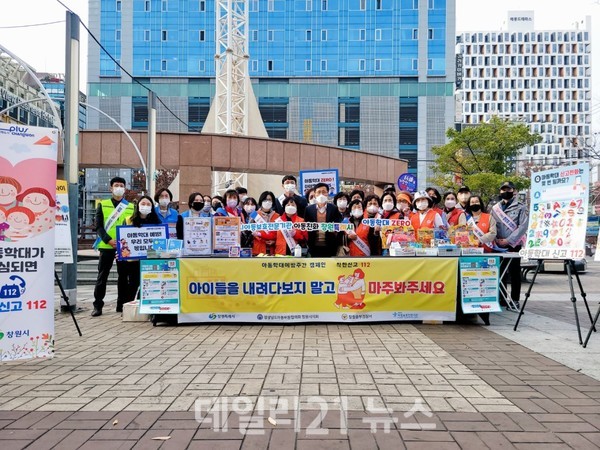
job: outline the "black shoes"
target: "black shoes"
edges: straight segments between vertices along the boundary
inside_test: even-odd
[[[118,305],[116,308],[116,312],[118,313],[122,313],[123,311],[123,307],[122,305]]]
[[[101,316],[102,314],[102,310],[100,309],[94,308],[93,312],[91,314],[92,318],[93,317]]]

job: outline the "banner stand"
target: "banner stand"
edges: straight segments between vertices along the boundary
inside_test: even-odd
[[[56,269],[54,272],[55,280],[61,292],[61,296],[64,302],[65,302],[70,313],[76,328],[80,337],[82,336],[82,333],[76,319],[72,308],[69,302],[69,298],[66,293],[63,287],[57,272],[56,273]]]
[[[596,316],[596,320],[593,319],[579,275],[575,267],[574,260],[570,259],[565,259],[563,261],[567,274],[571,296],[577,328],[580,345],[586,346],[592,331],[596,331],[595,326],[595,322],[598,318],[598,313]],[[583,301],[587,311],[590,321],[592,325],[584,345],[582,337],[578,313],[576,303],[576,298],[573,283],[573,274],[577,281]],[[525,308],[535,282],[537,276],[543,263],[543,259],[539,259],[531,282],[525,295],[525,298],[513,330],[516,331],[521,318],[524,313]]]

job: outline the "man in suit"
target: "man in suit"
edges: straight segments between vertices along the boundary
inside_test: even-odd
[[[311,204],[306,207],[304,220],[307,222],[316,222],[341,223],[342,217],[337,208],[333,204],[328,203],[329,185],[325,183],[319,183],[314,187],[317,204]],[[308,244],[309,252],[312,257],[331,257],[336,255],[338,245],[336,232],[310,231],[308,238]]]

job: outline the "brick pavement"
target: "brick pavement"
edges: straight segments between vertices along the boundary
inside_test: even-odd
[[[471,325],[428,325],[412,324],[261,326],[205,325],[154,328],[148,323],[122,323],[117,315],[109,312],[97,319],[89,318],[89,299],[81,299],[82,312],[77,314],[84,336],[79,338],[68,315],[57,315],[57,354],[53,360],[0,364],[0,448],[266,448],[533,448],[600,448],[600,382],[545,357],[483,327]],[[261,399],[268,405],[264,414],[256,404],[248,414],[221,413],[203,410],[196,421],[194,401],[230,398],[229,408],[237,395],[245,398],[237,403],[241,409]],[[320,406],[329,409],[324,419],[318,416]],[[269,402],[281,409],[269,412]],[[424,411],[410,411],[421,404]],[[327,434],[313,434],[326,427]],[[346,413],[339,413],[340,401]]]

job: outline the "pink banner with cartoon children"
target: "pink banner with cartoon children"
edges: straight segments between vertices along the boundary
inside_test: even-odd
[[[58,131],[54,129],[0,124],[0,361],[52,357],[54,352],[54,238],[57,156]]]

